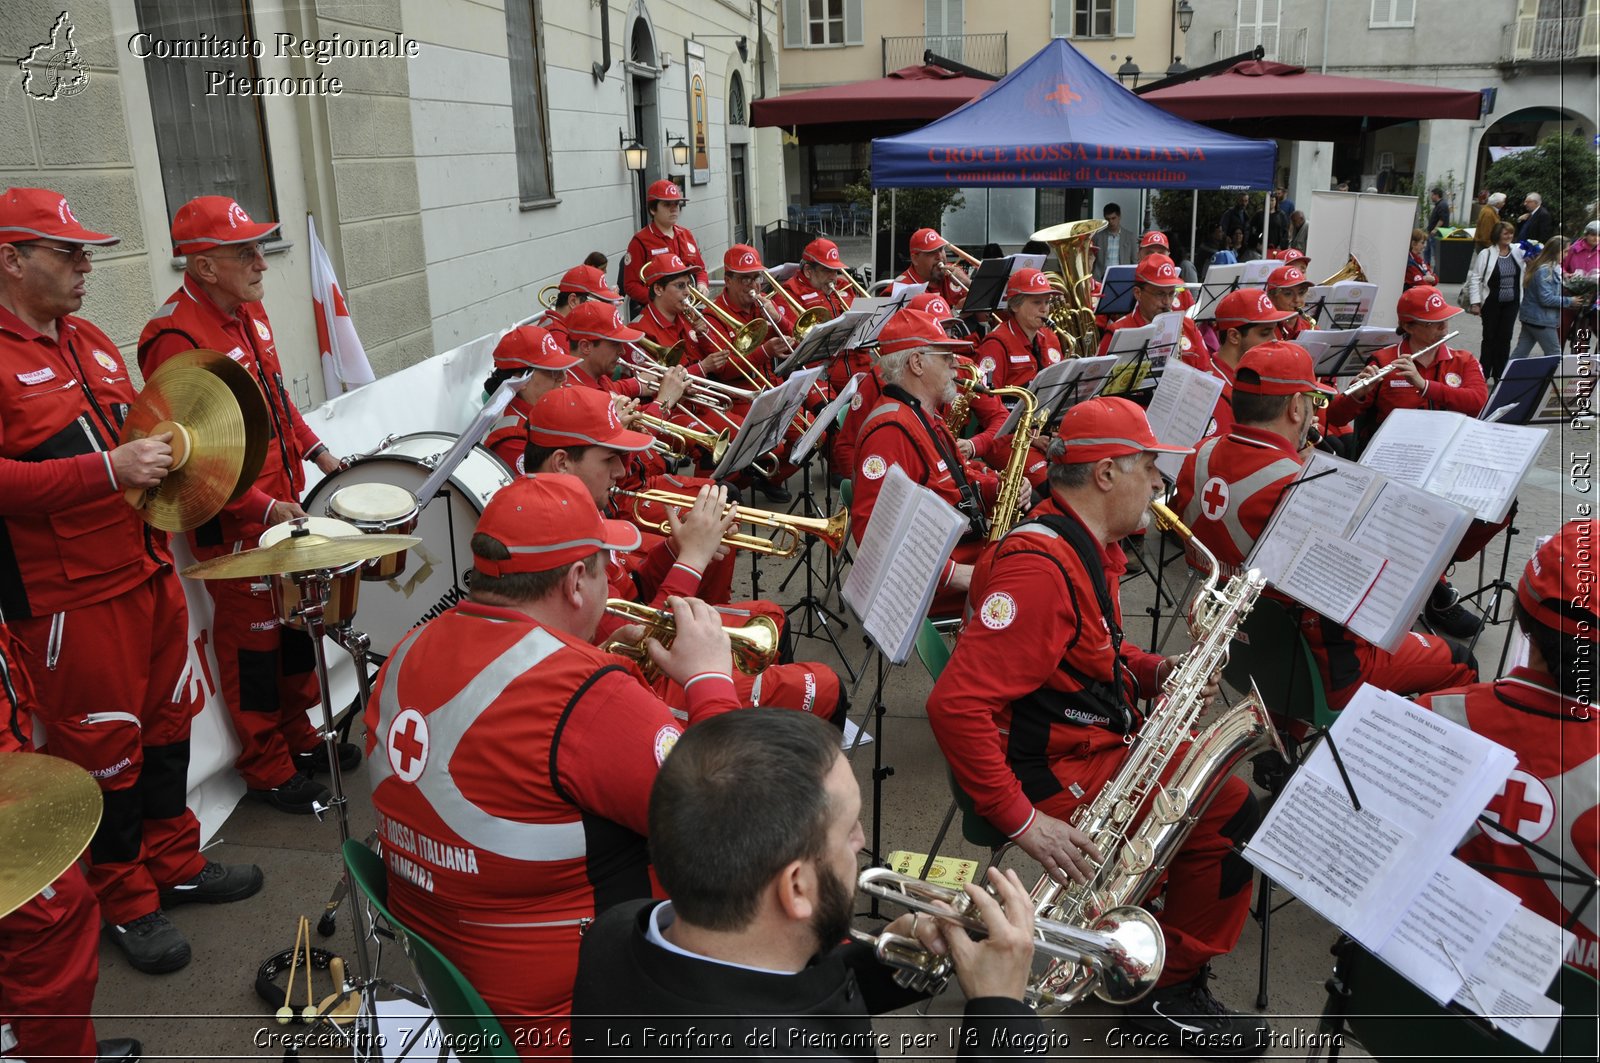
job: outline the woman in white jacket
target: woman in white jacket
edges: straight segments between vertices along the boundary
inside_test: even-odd
[[[1466,280],[1465,291],[1470,313],[1482,316],[1483,324],[1479,358],[1485,377],[1498,379],[1506,364],[1518,316],[1524,265],[1521,249],[1513,244],[1514,228],[1509,222],[1500,222],[1494,227],[1492,243],[1475,255]]]

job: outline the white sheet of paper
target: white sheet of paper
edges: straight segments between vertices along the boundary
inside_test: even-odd
[[[1282,578],[1309,535],[1316,529],[1331,529],[1343,534],[1369,488],[1376,478],[1374,473],[1356,464],[1319,451],[1313,451],[1300,478],[1284,495],[1248,560],[1249,565],[1258,569],[1274,585]]]
[[[1321,528],[1313,528],[1277,585],[1278,589],[1296,599],[1314,598],[1320,603],[1318,612],[1346,625],[1377,580],[1386,562],[1384,555],[1355,545]]]
[[[1178,360],[1170,360],[1162,373],[1147,411],[1150,426],[1159,441],[1165,444],[1192,447],[1201,440],[1212,425],[1215,407],[1224,387],[1223,379]],[[1163,453],[1156,456],[1156,466],[1168,480],[1176,480],[1187,455]]]
[[[819,440],[836,420],[840,410],[854,398],[866,373],[862,372],[853,375],[835,398],[826,405],[816,416],[812,424],[795,444],[790,460],[796,464],[803,464],[806,458]]]
[[[1452,856],[1445,859],[1396,926],[1377,956],[1442,1005],[1462,990],[1468,972],[1473,971],[1519,905],[1516,895]]]
[[[1480,1000],[1487,1016],[1500,1028],[1531,1048],[1541,1052],[1548,1046],[1562,1016],[1562,1005],[1540,993],[1529,993],[1490,981],[1480,987],[1474,984],[1472,996],[1475,1002]],[[1478,1010],[1473,1004],[1462,1000],[1463,1005]]]
[[[1468,983],[1476,992],[1476,1001],[1467,994],[1462,994],[1461,1002],[1470,1007],[1487,998],[1477,987],[1485,983],[1510,988],[1523,995],[1541,997],[1559,972],[1566,956],[1576,938],[1576,934],[1519,904],[1475,967],[1469,970]]]
[[[1392,652],[1411,627],[1425,597],[1445,568],[1469,522],[1469,515],[1457,503],[1393,482],[1382,485],[1366,515],[1348,536],[1351,541],[1384,554],[1389,560],[1369,594],[1346,626],[1376,645]]]
[[[1502,519],[1514,500],[1523,479],[1543,447],[1549,432],[1546,428],[1479,421],[1463,417],[1463,424],[1455,438],[1455,444],[1439,464],[1427,485],[1428,489],[1461,504],[1482,520],[1493,522]]]

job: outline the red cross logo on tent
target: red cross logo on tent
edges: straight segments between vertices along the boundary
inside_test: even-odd
[[[1201,493],[1201,511],[1208,520],[1219,520],[1227,510],[1229,495],[1227,483],[1219,477],[1211,477],[1206,483]]]
[[[402,711],[389,731],[388,758],[392,769],[403,782],[413,782],[420,776],[427,762],[430,743],[426,721],[417,710],[408,708]]]
[[[1499,793],[1484,810],[1488,818],[1530,841],[1540,841],[1548,832],[1553,824],[1555,812],[1553,796],[1542,780],[1520,769],[1512,771]],[[1492,830],[1491,837],[1501,841],[1510,841]]]
[[[1069,106],[1073,103],[1082,99],[1081,95],[1077,94],[1065,83],[1059,83],[1054,91],[1044,96],[1046,100],[1059,103],[1064,107]]]

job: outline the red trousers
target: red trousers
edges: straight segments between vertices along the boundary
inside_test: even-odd
[[[1228,777],[1168,866],[1165,904],[1159,918],[1166,940],[1166,963],[1158,984],[1163,987],[1190,979],[1212,958],[1228,953],[1236,945],[1250,911],[1252,874],[1249,865],[1231,849],[1243,846],[1259,823],[1260,813],[1250,789],[1237,777]],[[1042,812],[1068,822],[1076,807],[1092,800],[1115,773],[1127,753],[1120,739],[1113,744],[1089,742],[1100,747],[1079,757],[1053,759],[1050,769],[1067,788],[1037,804]],[[1083,794],[1074,797],[1074,786]]]
[[[90,1015],[98,976],[99,911],[94,896],[80,868],[74,863],[48,888],[0,921],[0,1024],[9,1024],[19,1044],[7,1057],[22,1060],[58,1059],[94,1063],[98,1055],[95,1029]]]
[[[202,702],[204,683],[191,668],[186,601],[176,575],[164,570],[140,586],[110,600],[60,614],[11,622],[36,692],[38,709],[47,726],[46,752],[68,759],[89,771],[100,782],[104,803],[102,819],[89,848],[88,879],[108,923],[124,923],[159,908],[158,887],[173,886],[195,876],[205,864],[198,850],[199,824],[186,805],[190,725]]]
[[[318,734],[307,718],[307,710],[320,699],[310,637],[279,624],[266,580],[206,581],[214,608],[212,638],[219,670],[219,688],[242,747],[234,766],[251,789],[269,789],[287,782],[296,771],[291,755],[318,747]],[[195,547],[197,561],[231,552],[228,548]]]
[[[1307,610],[1302,617],[1302,629],[1321,670],[1330,707],[1341,711],[1364,682],[1406,696],[1467,685],[1477,681],[1476,671],[1449,642],[1436,636],[1409,631],[1393,653],[1381,649]]]

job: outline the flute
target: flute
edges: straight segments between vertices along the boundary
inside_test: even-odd
[[[1370,386],[1377,383],[1393,372],[1398,364],[1398,359],[1380,368],[1375,374],[1355,381],[1341,392],[1342,397],[1350,397]],[[1457,330],[1449,333],[1439,341],[1409,355],[1413,360],[1432,351],[1461,333]]]

